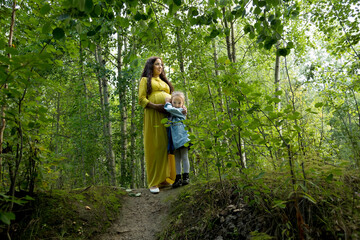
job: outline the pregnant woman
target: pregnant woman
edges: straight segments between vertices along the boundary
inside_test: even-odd
[[[157,57],[150,57],[146,63],[141,78],[139,88],[139,103],[144,109],[144,122],[143,126],[144,136],[144,149],[147,174],[147,182],[151,193],[159,193],[159,185],[167,185],[166,179],[170,176],[170,169],[168,161],[167,144],[168,146],[168,138],[165,126],[161,122],[162,119],[166,117],[166,111],[164,110],[165,98],[170,98],[174,89],[172,85],[166,77],[164,70],[164,66],[161,58]]]

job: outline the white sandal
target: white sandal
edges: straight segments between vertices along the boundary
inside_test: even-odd
[[[156,194],[160,192],[159,188],[156,186],[152,186],[154,187],[150,187],[150,189],[149,189],[151,193]]]

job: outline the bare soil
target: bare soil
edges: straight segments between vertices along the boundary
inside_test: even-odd
[[[151,240],[156,239],[157,235],[166,224],[167,217],[171,202],[181,190],[181,188],[173,189],[170,187],[160,189],[160,193],[156,194],[150,193],[149,189],[135,189],[124,198],[123,206],[120,211],[120,217],[113,224],[106,233],[96,237],[93,239],[108,240],[136,240],[140,239],[145,240]],[[142,193],[139,197],[133,196],[138,193]]]

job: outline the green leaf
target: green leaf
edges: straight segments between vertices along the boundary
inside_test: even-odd
[[[286,205],[287,201],[279,200],[274,200],[274,204],[275,203],[272,207],[273,208],[279,207],[283,209],[287,206]]]
[[[141,18],[143,18],[141,13],[138,11],[137,11],[134,17],[134,20],[139,21],[143,19]]]
[[[256,15],[259,15],[261,13],[261,9],[258,7],[256,7],[253,13]]]
[[[45,15],[50,12],[51,8],[52,7],[48,4],[46,4],[41,8],[40,13],[43,15]]]
[[[283,56],[287,56],[290,52],[290,49],[284,48],[279,48],[277,51],[277,55]]]
[[[210,35],[210,38],[214,38],[220,34],[220,31],[216,29],[213,29]]]
[[[316,200],[311,196],[308,194],[304,192],[301,193],[303,193],[303,197],[307,199],[314,204],[316,204]]]
[[[15,220],[15,214],[11,212],[0,212],[0,220],[4,223],[8,225],[10,225],[10,221],[13,220]]]
[[[265,174],[265,172],[261,172],[261,173],[257,175],[254,179],[255,180],[261,179]]]
[[[35,122],[29,122],[28,127],[31,129],[35,127]]]
[[[282,95],[282,90],[279,90],[275,92],[274,95],[278,96]]]
[[[288,42],[287,45],[286,49],[287,48],[289,49],[294,48],[294,43],[293,42]]]
[[[330,183],[333,179],[333,175],[331,172],[326,178],[326,180],[325,178],[326,182]]]
[[[50,22],[46,22],[44,26],[43,24],[42,31],[42,33],[45,34],[50,33],[52,29],[51,27],[51,23]]]
[[[55,40],[59,40],[63,38],[65,35],[65,33],[63,29],[61,28],[55,28],[52,33]]]
[[[282,100],[276,97],[275,97],[270,100],[275,103],[280,103],[281,101]]]
[[[266,1],[262,0],[260,1],[258,1],[258,6],[261,7],[262,7],[266,6]]]
[[[181,0],[173,0],[174,4],[178,6],[181,6],[182,2]]]
[[[35,199],[28,195],[27,195],[23,198],[26,200],[32,201],[35,200]]]
[[[277,41],[277,40],[272,38],[268,38],[265,42],[264,44],[264,48],[267,50],[270,50],[272,47]]]
[[[182,21],[177,18],[175,18],[174,21],[174,25],[177,26],[181,26],[182,25]]]
[[[84,10],[85,12],[85,0],[78,0],[78,6],[77,6],[79,10],[83,12]]]
[[[294,124],[294,128],[297,132],[301,132],[301,128],[299,126],[295,125]]]
[[[85,3],[85,12],[87,13],[91,13],[93,10],[94,4],[93,6],[93,1],[91,0],[86,0]]]
[[[211,149],[212,149],[213,144],[212,143],[209,139],[205,139],[205,140],[204,144],[206,148]]]
[[[79,34],[81,34],[82,30],[82,27],[80,23],[79,22],[76,26],[76,29]]]
[[[254,27],[251,25],[247,25],[244,27],[244,31],[245,33],[254,32]]]
[[[165,124],[168,123],[169,119],[168,118],[164,118],[162,119],[161,120],[161,124]]]
[[[321,102],[319,102],[315,104],[316,109],[317,108],[319,108],[325,105]]]
[[[100,15],[102,10],[100,5],[98,3],[97,5],[95,5],[93,13],[94,12],[98,17]]]
[[[220,0],[220,4],[218,4],[222,7],[225,7],[227,5],[228,1],[229,0]]]
[[[92,30],[88,32],[87,31],[87,36],[94,36],[96,33],[96,31]]]

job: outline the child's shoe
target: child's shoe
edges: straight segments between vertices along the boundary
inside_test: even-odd
[[[172,188],[176,188],[181,186],[182,184],[181,174],[177,174],[176,177],[175,181],[172,185]]]
[[[190,180],[189,179],[189,173],[183,173],[182,178],[182,184],[183,186],[189,184]]]

